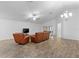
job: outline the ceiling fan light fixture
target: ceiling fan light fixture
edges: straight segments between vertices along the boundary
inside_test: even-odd
[[[33,17],[33,21],[36,21],[36,17]]]

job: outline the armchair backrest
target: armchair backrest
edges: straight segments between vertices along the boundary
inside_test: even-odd
[[[48,39],[49,39],[49,32],[37,32],[36,34],[36,38],[39,40],[43,39],[41,40],[45,39],[43,40]]]
[[[45,39],[49,39],[49,32],[42,32],[44,33],[43,38]]]
[[[14,38],[16,42],[18,41],[22,41],[20,40],[24,39],[24,34],[22,33],[13,33]]]
[[[35,34],[37,39],[40,40],[44,39],[43,38],[43,32],[39,32]]]

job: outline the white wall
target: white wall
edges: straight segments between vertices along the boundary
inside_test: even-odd
[[[75,10],[75,9],[71,11],[73,15],[72,16],[72,17],[67,18],[69,19],[64,19],[58,18],[56,21],[56,19],[43,24],[43,26],[54,26],[55,30],[54,31],[54,35],[57,34],[57,26],[56,28],[57,23],[60,23],[61,21],[62,25],[62,29],[61,27],[62,34],[62,38],[69,39],[79,40],[79,9]]]
[[[41,26],[42,25],[33,23],[21,21],[10,20],[4,19],[0,19],[0,40],[8,39],[12,39],[13,37],[12,33],[13,34],[15,32],[22,32],[22,29],[25,28],[29,28],[30,30],[30,34],[34,34],[36,32],[41,31]]]
[[[53,35],[56,35],[56,19],[51,21],[50,21],[43,24],[42,26],[53,26]]]
[[[79,41],[79,10],[73,10],[72,13],[73,13],[72,17],[70,17],[67,19],[63,19],[63,38],[70,39],[78,39]]]
[[[43,25],[44,26],[53,26],[54,28],[54,36],[56,33],[56,28],[57,30],[56,26],[57,22],[56,24],[56,20],[54,20],[47,22],[43,24],[42,23],[42,27],[40,24],[31,23],[29,22],[19,21],[4,19],[0,19],[0,40],[9,39],[13,38],[12,34],[15,32],[22,32],[22,29],[25,28],[29,28],[30,30],[30,34],[34,34],[36,32],[41,31]],[[74,10],[72,11],[73,15],[73,16],[68,18],[67,20],[63,19],[63,33],[62,31],[63,35],[63,38],[72,39],[79,39],[79,10]],[[60,17],[59,20],[61,20]]]

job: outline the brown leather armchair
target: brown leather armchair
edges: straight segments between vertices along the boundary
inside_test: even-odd
[[[37,32],[39,33],[35,33],[35,35],[31,35],[31,42],[38,43],[49,39],[49,33],[47,32]]]
[[[22,34],[24,33],[13,33],[13,36],[16,43],[23,45],[29,42],[29,36],[27,35]]]

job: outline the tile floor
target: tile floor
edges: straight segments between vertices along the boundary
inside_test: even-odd
[[[39,43],[31,43],[31,42],[25,45],[19,45],[14,42],[14,40],[10,39],[11,40],[6,40],[0,41],[0,58],[76,58],[74,57],[78,58],[79,56],[79,41],[75,40],[61,39],[63,40],[59,39],[57,39],[53,40],[55,39],[50,39],[46,41]]]

